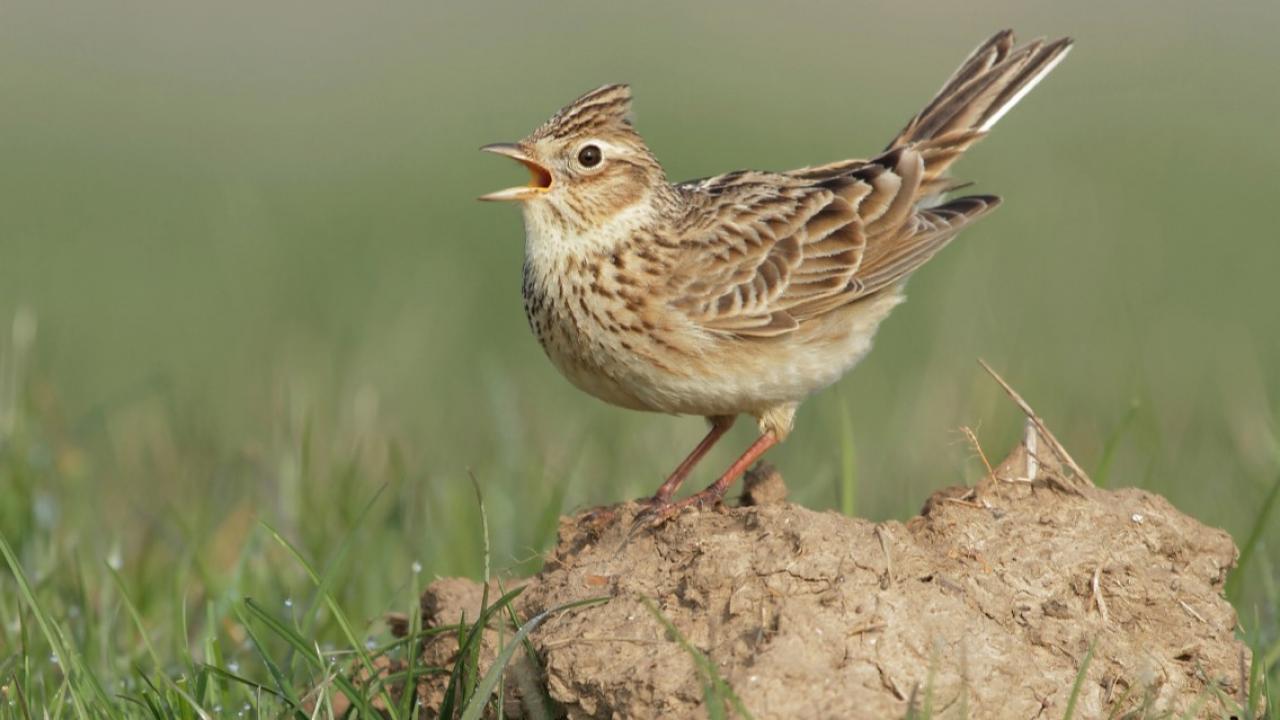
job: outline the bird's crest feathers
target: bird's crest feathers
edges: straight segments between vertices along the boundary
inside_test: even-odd
[[[580,134],[585,131],[610,128],[632,132],[630,119],[631,101],[631,91],[629,86],[624,84],[612,84],[600,87],[583,95],[561,109],[531,135],[531,139],[560,139]]]

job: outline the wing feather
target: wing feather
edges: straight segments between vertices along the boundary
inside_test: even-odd
[[[683,257],[695,259],[671,275],[669,291],[672,303],[703,329],[746,337],[772,337],[795,331],[802,323],[844,307],[906,277],[936,253],[962,226],[996,206],[997,200],[991,197],[962,198],[924,211],[915,207],[924,186],[927,160],[922,150],[900,147],[870,161],[849,161],[782,174],[738,172],[681,186],[695,198],[682,236],[688,239]]]
[[[935,205],[937,198],[962,186],[946,177],[948,168],[1060,61],[1071,47],[1071,39],[1036,40],[1016,48],[1011,31],[1000,31],[974,50],[949,78],[930,103],[907,124],[882,155],[870,160],[847,160],[781,173],[739,171],[676,186],[688,200],[685,219],[676,226],[682,265],[668,279],[668,301],[705,330],[751,337],[770,337],[791,332],[810,320],[831,313],[899,283],[931,258],[965,226],[994,209],[1000,200],[992,196],[968,196]]]

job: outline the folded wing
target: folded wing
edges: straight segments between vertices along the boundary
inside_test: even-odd
[[[697,199],[682,234],[697,250],[683,255],[695,259],[670,276],[671,303],[704,329],[751,337],[771,337],[794,331],[803,323],[874,294],[904,279],[932,256],[965,225],[998,205],[998,198],[975,195],[923,210],[915,207],[924,186],[929,182],[927,150],[901,147],[871,161],[854,161],[782,174],[739,172],[704,180],[684,188]]]
[[[908,122],[882,155],[871,160],[850,160],[783,173],[737,172],[682,185],[690,203],[682,235],[693,248],[681,257],[695,258],[670,277],[671,303],[705,329],[752,337],[772,337],[796,330],[800,325],[898,284],[932,257],[964,227],[1000,204],[996,196],[973,195],[937,204],[938,197],[961,187],[946,176],[949,167],[1067,55],[1072,39],[1035,40],[1016,48],[1012,31],[997,32],[969,55],[925,108]]]

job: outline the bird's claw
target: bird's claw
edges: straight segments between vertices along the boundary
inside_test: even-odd
[[[676,504],[668,500],[660,499],[655,497],[642,502],[640,508],[633,518],[629,534],[633,535],[640,530],[646,527],[656,527],[662,524],[674,514]]]
[[[714,508],[720,505],[724,495],[704,490],[689,497],[678,501],[663,500],[658,498],[652,498],[645,502],[645,505],[635,516],[632,522],[632,533],[644,527],[656,528],[662,525],[685,509],[690,507],[700,510]]]

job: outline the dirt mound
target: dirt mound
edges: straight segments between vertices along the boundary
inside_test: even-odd
[[[659,528],[628,534],[636,505],[619,506],[612,518],[597,513],[561,519],[557,546],[518,601],[523,617],[578,599],[608,595],[609,603],[554,615],[531,637],[539,662],[521,664],[506,713],[520,716],[519,687],[541,686],[559,706],[555,714],[575,718],[705,718],[704,679],[691,655],[660,623],[649,607],[655,607],[705,656],[756,718],[894,718],[927,704],[938,717],[1024,718],[1061,717],[1086,656],[1092,654],[1077,701],[1076,717],[1103,717],[1141,706],[1183,711],[1215,693],[1240,697],[1249,650],[1233,637],[1237,615],[1222,596],[1223,583],[1238,554],[1226,532],[1205,527],[1147,491],[1096,489],[1021,447],[979,486],[937,492],[911,521],[877,523],[780,502],[779,479],[754,483],[756,505],[681,514]],[[427,589],[423,607],[445,622],[478,615],[478,585],[447,579]],[[437,664],[458,648],[454,637],[425,648]],[[418,688],[429,706],[437,708],[444,680]],[[497,632],[486,641],[485,658],[492,658]]]

